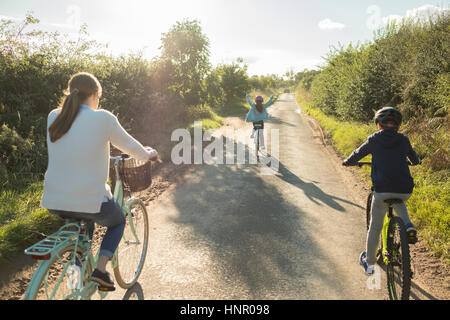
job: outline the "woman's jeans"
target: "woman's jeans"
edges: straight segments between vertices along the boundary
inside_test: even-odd
[[[48,209],[50,213],[60,216],[69,217],[75,219],[79,219],[86,218],[91,220],[87,224],[87,228],[90,240],[92,240],[94,233],[95,223],[107,227],[107,230],[102,241],[100,249],[100,255],[103,255],[112,258],[123,236],[126,220],[121,208],[113,199],[112,199],[102,203],[100,212],[96,214],[72,212]]]
[[[376,264],[376,253],[385,217],[389,206],[384,201],[388,199],[400,199],[405,202],[410,198],[411,194],[393,193],[380,193],[374,192],[372,200],[371,211],[371,220],[369,230],[367,236],[366,252],[367,254],[367,264],[372,265]],[[397,216],[401,218],[405,224],[411,223],[405,203],[401,203],[397,204],[393,204],[393,208]]]

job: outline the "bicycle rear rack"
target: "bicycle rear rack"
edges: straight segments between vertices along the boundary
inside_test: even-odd
[[[31,256],[33,259],[40,260],[47,260],[51,258],[52,252],[56,252],[57,247],[63,247],[74,240],[79,236],[80,232],[80,225],[76,223],[69,223],[60,228],[58,231],[49,236],[26,249],[25,249],[24,253]]]

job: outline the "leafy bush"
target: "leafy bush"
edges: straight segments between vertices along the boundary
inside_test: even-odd
[[[199,105],[195,106],[191,106],[186,109],[186,118],[188,122],[189,123],[203,119],[210,118],[214,118],[216,115],[210,107],[205,105]]]
[[[249,89],[248,79],[247,72],[247,66],[243,64],[242,58],[228,65],[220,65],[212,72],[217,78],[223,93],[223,104],[228,105],[237,101],[241,101]]]
[[[299,85],[304,89],[308,92],[311,88],[312,83],[315,78],[320,72],[321,71],[315,70],[310,70],[304,69],[306,70],[297,73],[294,78],[294,82],[298,85]]]
[[[194,105],[200,103],[203,91],[202,83],[211,67],[209,60],[209,40],[203,33],[199,21],[195,20],[184,20],[175,24],[168,32],[162,35],[162,59],[168,61],[172,65],[169,84],[169,88],[183,98],[187,105]]]
[[[312,85],[314,106],[331,115],[336,115],[343,119],[366,121],[372,118],[376,110],[385,105],[391,105],[400,108],[407,120],[413,115],[416,108],[421,107],[427,117],[448,115],[449,97],[449,71],[450,41],[448,35],[448,31],[450,19],[447,11],[440,16],[428,21],[417,21],[409,20],[399,23],[393,23],[379,30],[374,41],[361,45],[351,45],[344,47],[334,48],[328,55],[326,62],[320,73],[314,80]]]
[[[5,188],[7,183],[12,187],[18,184],[22,185],[34,180],[35,176],[41,176],[47,165],[47,152],[44,144],[35,142],[34,139],[34,126],[31,130],[26,138],[19,135],[14,128],[10,128],[4,123],[0,129],[0,185]]]
[[[327,57],[325,65],[314,79],[311,87],[313,108],[323,111],[324,115],[337,116],[340,120],[366,122],[372,120],[376,110],[384,106],[389,105],[399,108],[403,115],[405,125],[403,129],[418,145],[418,151],[425,164],[437,171],[450,169],[448,125],[450,98],[450,39],[448,35],[450,24],[450,13],[446,12],[427,21],[406,20],[400,23],[391,23],[377,32],[374,41],[363,44],[351,44],[346,47],[333,48]]]
[[[408,201],[408,209],[412,214],[412,221],[421,229],[420,232],[426,240],[433,251],[440,256],[450,265],[450,209],[449,205],[450,199],[449,173],[444,171],[434,172],[425,168],[414,168],[412,173],[416,184],[413,195]]]
[[[213,70],[207,77],[205,80],[205,86],[207,94],[204,100],[209,105],[214,108],[218,107],[224,104],[225,98],[225,93],[223,88],[221,84],[221,78],[219,73],[217,70]]]

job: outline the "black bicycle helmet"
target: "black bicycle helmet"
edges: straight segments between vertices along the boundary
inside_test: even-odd
[[[376,112],[375,118],[375,122],[376,124],[380,124],[382,128],[398,129],[400,126],[402,122],[402,115],[396,108],[387,106],[388,107],[384,107]],[[392,126],[392,123],[394,123],[394,126]]]

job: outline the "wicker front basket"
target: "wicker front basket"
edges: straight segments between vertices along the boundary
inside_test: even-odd
[[[152,181],[151,167],[151,163],[149,160],[140,166],[134,158],[129,160],[119,162],[119,172],[124,188],[132,192],[137,192],[142,191],[146,189],[151,185]],[[116,178],[115,175],[114,165],[115,164],[111,163],[110,170],[110,178],[112,186],[112,190],[114,190]]]

